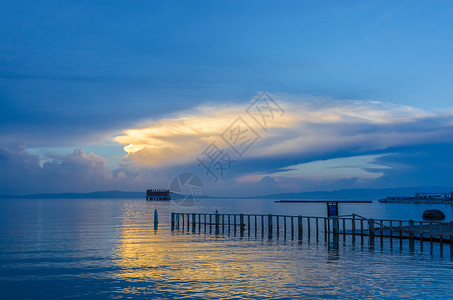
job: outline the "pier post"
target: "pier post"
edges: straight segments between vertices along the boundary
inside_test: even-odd
[[[195,232],[196,226],[196,217],[195,213],[192,213],[192,232]]]
[[[272,225],[273,219],[272,221],[272,216],[270,213],[268,216],[268,232],[269,238],[272,238],[273,224]]]
[[[439,223],[439,239],[440,253],[442,257],[443,254],[443,227],[441,223]]]
[[[279,217],[277,214],[276,219],[276,223],[277,235],[277,239],[279,236],[279,226],[280,228],[279,223]]]
[[[240,214],[240,235],[243,236],[244,231],[245,227],[244,220],[244,215],[242,214]]]
[[[449,225],[449,232],[450,248],[450,259],[453,260],[453,222],[450,222]]]
[[[261,215],[261,222],[262,232],[262,236],[264,236],[264,227],[265,229],[264,220],[264,215]]]
[[[189,213],[187,213],[187,228],[188,232],[190,228],[190,222]]]
[[[389,234],[391,239],[393,238],[393,223],[391,219],[390,221],[390,225],[388,226],[390,226],[389,230]]]
[[[409,239],[412,240],[414,239],[414,222],[413,220],[409,220]]]
[[[255,215],[254,218],[254,223],[255,229],[254,227],[255,231],[255,238],[257,235],[257,215]]]
[[[218,234],[219,234],[219,224],[220,220],[218,219],[220,219],[218,211],[216,209],[215,216],[215,233]]]
[[[154,229],[157,230],[158,228],[158,213],[157,209],[155,209],[154,214]]]
[[[423,239],[424,241],[423,234],[423,222],[419,222],[419,226],[420,242],[420,251],[423,252]]]
[[[339,225],[339,223],[338,216],[337,218],[336,216],[332,218],[332,221],[333,233],[335,236],[338,235],[339,227],[338,229]]]
[[[286,240],[287,224],[286,226],[287,221],[286,220],[286,216],[283,217],[284,221],[284,234]]]
[[[180,213],[181,217],[181,227],[184,232],[185,224],[184,213]]]
[[[374,245],[375,230],[374,225],[374,219],[367,219],[368,223],[369,239],[370,245]]]
[[[234,227],[236,231],[237,224],[236,215],[233,215],[234,219]]]
[[[291,218],[291,239],[295,238],[294,237],[294,219],[291,215],[290,220]]]
[[[410,253],[413,253],[414,251],[414,222],[413,220],[409,220],[409,249]]]
[[[315,217],[316,223],[316,241],[318,241],[319,237],[319,226],[318,217]]]
[[[311,221],[310,217],[307,217],[307,224],[308,236],[307,234],[308,239],[310,239],[311,233],[311,224],[309,223],[311,223],[310,219]]]
[[[248,232],[248,236],[250,236],[251,224],[251,218],[249,214],[247,217],[248,224],[247,225]]]
[[[171,229],[173,232],[175,225],[175,213],[172,212],[171,215]]]
[[[346,221],[343,217],[342,222],[343,237],[345,238],[346,234],[346,225],[345,223]]]
[[[302,238],[302,216],[298,216],[298,239],[301,240]]]

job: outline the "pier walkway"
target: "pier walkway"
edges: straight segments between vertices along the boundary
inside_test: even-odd
[[[446,244],[450,244],[450,252],[453,252],[453,222],[416,221],[410,220],[394,220],[365,218],[356,214],[331,217],[297,216],[262,214],[240,214],[178,213],[172,212],[171,217],[171,230],[203,231],[208,232],[223,233],[232,231],[241,235],[250,234],[265,236],[270,238],[277,237],[300,239],[305,235],[308,239],[312,238],[318,240],[321,235],[326,239],[332,235],[336,237],[349,235],[353,237],[369,237],[370,243],[374,243],[374,238],[385,238],[407,240],[413,245],[414,241],[420,241],[420,247],[424,247],[422,242],[439,243],[441,248]]]

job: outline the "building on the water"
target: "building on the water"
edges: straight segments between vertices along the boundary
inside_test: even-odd
[[[445,203],[449,203],[453,204],[453,192],[448,193],[416,193],[415,196],[398,197],[392,196],[394,197],[388,197],[378,200],[379,202],[386,203]]]
[[[171,200],[170,194],[170,190],[166,189],[148,189],[146,192],[146,200],[161,201],[166,201]]]

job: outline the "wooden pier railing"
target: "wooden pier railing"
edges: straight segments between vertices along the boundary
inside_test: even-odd
[[[256,236],[259,234],[271,238],[281,236],[300,239],[306,234],[309,239],[315,237],[318,241],[320,234],[326,238],[330,235],[356,236],[363,237],[367,235],[370,239],[370,243],[374,243],[375,238],[407,239],[411,244],[416,240],[420,240],[420,246],[423,247],[423,241],[440,243],[441,248],[444,243],[450,243],[450,249],[453,249],[453,222],[439,222],[404,220],[376,219],[367,219],[356,214],[334,217],[295,216],[264,214],[244,214],[176,213],[172,212],[171,217],[171,229],[190,230],[195,232],[197,228],[201,232],[202,228],[218,234],[232,231],[239,232],[241,236],[252,233]]]

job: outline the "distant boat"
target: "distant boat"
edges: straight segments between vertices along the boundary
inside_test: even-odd
[[[170,194],[170,190],[166,189],[148,189],[146,192],[146,200],[153,201],[167,201],[171,200]]]
[[[451,192],[449,193],[416,193],[415,196],[395,197],[388,197],[377,200],[382,203],[432,203],[453,204],[453,193]]]

